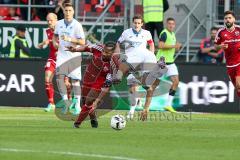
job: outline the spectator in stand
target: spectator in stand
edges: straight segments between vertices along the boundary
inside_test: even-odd
[[[26,7],[21,7],[20,9],[21,19],[23,20],[27,20],[28,18],[28,8]],[[23,5],[27,5],[28,4],[28,0],[18,0],[18,4]]]
[[[31,20],[34,21],[40,21],[41,20],[38,14],[37,13],[37,9],[36,8],[32,8]]]
[[[0,0],[0,4],[17,4],[17,0]]]
[[[56,13],[59,19],[63,19],[64,17],[64,15],[63,10],[64,12],[63,5],[65,3],[72,3],[72,1],[70,0],[58,0],[56,6],[55,11],[54,9],[55,15]]]
[[[212,64],[210,63],[217,64],[222,63],[224,58],[224,51],[222,49],[218,50],[215,48],[214,43],[215,37],[218,30],[218,28],[214,27],[212,27],[210,33],[210,37],[206,38],[201,41],[200,49],[198,54],[200,61],[206,64]]]
[[[8,11],[8,15],[3,17],[3,20],[20,20],[20,16],[16,13],[16,8],[10,7]]]
[[[52,8],[48,8],[45,7],[41,8],[36,8],[36,14],[41,21],[45,21],[46,19],[46,17],[49,12],[54,12],[50,9]],[[54,0],[35,0],[33,1],[35,5],[43,5],[52,6],[56,3],[53,3],[57,0],[52,1]]]
[[[28,18],[28,8],[26,7],[21,7],[20,10],[21,18],[22,20],[26,20],[27,22]],[[31,20],[36,21],[40,21],[39,15],[42,15],[40,14],[38,15],[36,8],[32,8],[31,13]],[[18,0],[18,4],[23,5],[28,5],[28,0]],[[38,4],[37,2],[39,1],[37,0],[32,0],[31,3],[31,4]]]

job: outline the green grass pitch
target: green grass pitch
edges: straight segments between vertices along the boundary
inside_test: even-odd
[[[236,114],[193,114],[179,113],[177,118],[171,118],[171,115],[166,113],[160,118],[153,113],[156,117],[146,122],[137,121],[137,117],[134,121],[127,122],[126,128],[120,131],[113,130],[110,126],[110,120],[111,116],[118,113],[125,114],[123,111],[113,111],[99,118],[99,128],[95,129],[91,128],[88,120],[78,130],[72,127],[72,122],[59,120],[53,113],[45,113],[41,108],[26,108],[0,107],[0,160],[77,160],[81,159],[86,160],[94,160],[99,159],[105,160],[109,159],[124,160],[181,160],[239,160],[240,154],[240,116]]]

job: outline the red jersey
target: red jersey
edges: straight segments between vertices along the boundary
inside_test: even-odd
[[[86,47],[85,51],[93,53],[93,56],[91,61],[88,65],[84,74],[83,80],[83,84],[86,85],[92,85],[96,83],[97,83],[100,85],[104,83],[106,79],[106,76],[109,72],[110,74],[110,60],[112,59],[107,60],[103,60],[103,55],[102,57],[103,50],[103,46],[101,45],[93,45],[95,46]]]
[[[226,63],[227,67],[234,67],[240,64],[240,26],[235,26],[235,29],[232,31],[228,31],[226,27],[220,28],[217,33],[215,40],[215,43],[219,45],[222,44],[228,44],[228,48],[223,51],[225,51],[225,55]]]
[[[56,61],[56,55],[57,49],[53,46],[53,42],[52,42],[54,34],[54,30],[50,28],[49,27],[46,31],[49,42],[49,50],[50,48],[49,58],[47,59],[51,59],[55,61]]]

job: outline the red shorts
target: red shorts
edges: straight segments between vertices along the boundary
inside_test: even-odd
[[[236,77],[239,76],[240,76],[240,65],[239,65],[235,67],[229,67],[227,68],[227,72],[231,81],[232,81],[233,85],[236,86]],[[240,93],[238,90],[237,93],[240,98]]]
[[[235,87],[236,81],[236,77],[239,76],[240,76],[240,65],[239,65],[235,67],[229,67],[227,68],[227,72],[229,76],[231,81],[232,81],[232,82]]]
[[[45,72],[48,71],[50,71],[54,73],[56,68],[56,62],[54,60],[50,59],[48,59],[46,64],[45,67]]]
[[[95,90],[94,91],[99,93],[100,95],[101,91],[101,88],[94,88],[93,86],[89,85],[82,85],[81,91],[82,93],[82,103],[85,104],[87,97],[91,96],[90,97],[92,96],[89,94],[91,90]]]
[[[87,96],[87,95],[91,89],[97,90],[101,91],[102,86],[103,88],[104,81],[103,83],[99,82],[98,83],[88,84],[83,84],[82,87],[82,94],[83,96]]]
[[[82,85],[82,96],[85,97],[87,96],[90,91],[90,90],[101,91],[101,88],[95,88],[91,86],[87,85]]]

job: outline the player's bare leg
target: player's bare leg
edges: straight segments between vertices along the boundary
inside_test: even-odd
[[[71,96],[72,91],[72,87],[70,78],[66,76],[64,78],[64,82],[67,89],[67,96],[69,100],[72,100],[72,94]]]
[[[153,65],[149,71],[149,72],[144,73],[139,79],[141,82],[143,86],[147,91],[146,97],[146,101],[144,105],[144,109],[141,113],[141,115],[140,119],[144,121],[147,120],[147,117],[153,94],[156,88],[159,84],[160,82],[159,78],[166,73],[168,69],[166,68],[165,61],[164,57],[161,57],[159,61],[155,64],[153,64]]]
[[[71,106],[71,101],[68,100],[67,91],[67,90],[64,80],[65,76],[64,74],[60,74],[56,76],[56,80],[59,91],[61,96],[64,103],[63,102],[64,106],[62,107],[64,107],[62,111],[64,113],[62,114],[67,114],[67,113],[69,110],[70,104]]]
[[[151,86],[146,88],[147,89],[146,100],[145,104],[144,105],[144,109],[141,113],[141,115],[140,119],[143,121],[147,120],[147,116],[149,111],[149,109],[151,102],[153,94],[157,86],[159,85],[160,81],[159,79],[156,79]]]
[[[91,90],[87,99],[86,102],[87,105],[92,105],[92,107],[89,113],[90,121],[91,119],[91,124],[92,128],[97,128],[98,126],[98,124],[96,112],[97,105],[99,105],[99,103],[97,104],[94,103],[96,99],[97,97],[98,99],[98,97],[101,92],[100,90],[94,90],[96,89],[92,90]]]
[[[167,103],[167,107],[166,105],[165,110],[169,111],[173,113],[175,113],[177,112],[173,109],[172,104],[174,98],[179,82],[179,76],[177,75],[173,76],[170,77],[172,82],[171,89],[170,87],[169,94]]]
[[[67,91],[66,86],[64,81],[65,75],[59,74],[61,75],[57,75],[56,77],[56,81],[59,89],[60,95],[61,95],[63,100],[68,100]]]
[[[43,109],[47,112],[51,111],[51,110],[55,109],[54,96],[54,89],[52,81],[54,76],[54,73],[52,71],[48,70],[46,70],[45,73],[45,87],[49,103],[47,107],[48,108]]]
[[[137,103],[139,99],[137,94],[137,90],[138,86],[135,84],[136,85],[132,85],[129,89],[129,93],[130,93],[129,97],[130,105],[130,109],[127,116],[127,119],[133,119],[136,106],[137,106]]]
[[[240,76],[236,76],[236,87],[235,85],[238,97],[240,97]]]

